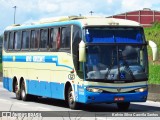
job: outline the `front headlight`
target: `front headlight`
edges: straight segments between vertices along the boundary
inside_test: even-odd
[[[145,87],[137,89],[136,88],[135,92],[143,92],[148,90],[148,87]]]
[[[102,90],[97,88],[93,88],[87,87],[87,91],[92,92],[96,92],[100,93],[104,91]]]

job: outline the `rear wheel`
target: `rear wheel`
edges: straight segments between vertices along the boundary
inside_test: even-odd
[[[126,102],[122,103],[117,103],[118,110],[119,109],[125,111],[129,109],[130,103],[131,102]]]
[[[21,100],[21,94],[19,88],[17,80],[14,85],[14,89],[16,97],[16,99]]]
[[[75,98],[72,88],[73,87],[69,87],[68,92],[68,104],[71,109],[77,109],[78,108],[78,104],[75,100],[74,98]]]
[[[21,97],[23,101],[25,101],[29,100],[29,96],[30,95],[26,94],[26,90],[24,81],[22,81],[21,86]]]

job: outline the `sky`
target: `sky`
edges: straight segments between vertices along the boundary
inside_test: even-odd
[[[0,34],[2,34],[5,28],[6,27],[13,24],[14,22],[14,6],[17,6],[16,13],[16,24],[22,24],[40,20],[40,19],[45,18],[61,16],[81,15],[83,16],[87,15],[88,16],[91,14],[88,12],[93,11],[93,15],[98,16],[109,16],[135,10],[141,10],[144,8],[151,8],[149,9],[160,11],[160,1],[158,0],[0,0]]]

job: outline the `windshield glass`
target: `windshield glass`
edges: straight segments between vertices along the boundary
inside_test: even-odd
[[[85,34],[86,42],[89,43],[145,43],[144,39],[143,28],[139,27],[93,27],[95,28],[91,27],[89,27],[85,29]]]
[[[86,70],[86,80],[131,80],[142,80],[147,79],[148,71],[147,51],[145,45],[88,45],[86,49],[87,49],[87,53]]]

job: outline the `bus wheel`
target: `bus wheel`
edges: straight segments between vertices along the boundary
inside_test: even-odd
[[[26,94],[26,90],[24,81],[22,81],[21,86],[21,97],[23,101],[25,101],[29,100],[29,95]]]
[[[72,87],[69,87],[68,92],[68,104],[71,109],[77,109],[78,107],[78,103],[76,101],[75,103],[74,96],[73,92]]]
[[[14,89],[16,97],[16,99],[21,100],[21,94],[19,89],[18,88],[18,83],[17,80],[14,86]]]
[[[130,103],[131,102],[126,102],[122,103],[117,103],[117,106],[119,110],[125,111],[129,109]]]

